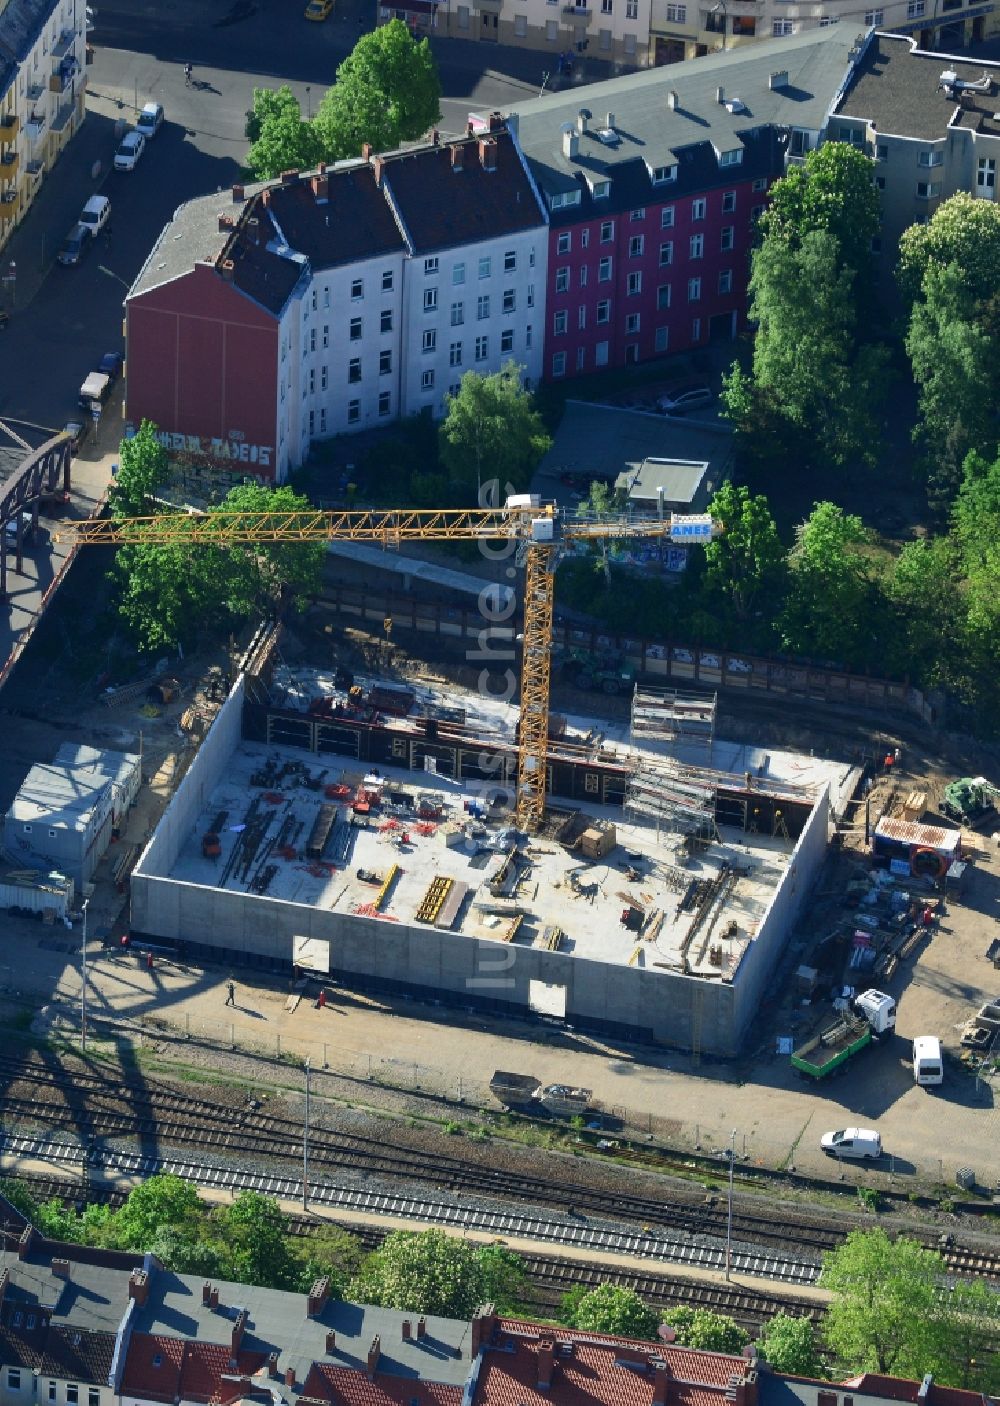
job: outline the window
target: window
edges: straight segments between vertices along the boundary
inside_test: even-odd
[[[434,287],[424,289],[423,302],[424,312],[436,310],[438,305],[438,289]]]
[[[598,270],[598,281],[603,282],[610,281],[612,276],[612,261],[610,256],[606,256],[599,261]]]
[[[452,271],[452,283],[455,287],[465,284],[465,266],[464,262],[459,262],[454,265]]]
[[[682,4],[670,4],[668,3],[666,7],[666,20],[671,23],[686,24],[686,5]]]
[[[992,158],[979,158],[977,166],[977,195],[986,198],[993,198],[996,182],[996,160]]]
[[[692,341],[696,343],[701,339],[701,318],[695,318],[692,322]]]
[[[626,0],[626,13],[625,18],[628,20],[634,20],[638,19],[638,0]]]
[[[627,295],[632,296],[640,294],[642,287],[642,274],[639,270],[628,274],[627,285]]]
[[[595,365],[598,367],[603,367],[607,365],[609,360],[609,344],[606,340],[597,343],[595,349]]]
[[[772,23],[772,37],[784,37],[794,33],[794,25],[792,21],[785,19],[775,19]]]
[[[324,325],[322,329],[322,345],[325,349],[329,347],[329,325]]]
[[[942,186],[941,182],[924,182],[922,181],[917,183],[916,193],[918,198],[930,199],[939,196],[941,193]]]
[[[697,222],[705,219],[706,215],[707,201],[703,198],[699,198],[692,201],[691,210],[691,220]]]
[[[502,311],[506,314],[513,313],[516,308],[516,295],[515,290],[511,288],[504,291],[502,299]]]
[[[570,252],[571,248],[571,232],[563,232],[558,235],[557,242],[557,254],[566,254]]]
[[[596,312],[596,320],[597,324],[607,324],[610,320],[610,300],[602,300],[597,303]]]
[[[88,1406],[100,1406],[100,1392],[98,1388],[91,1387],[88,1391]],[[325,412],[321,412],[321,417],[325,420]]]
[[[433,353],[436,349],[436,330],[431,329],[426,331],[422,335],[422,349],[424,353]]]
[[[475,361],[480,362],[486,360],[488,356],[488,336],[478,336],[475,341]]]
[[[644,236],[641,235],[631,236],[629,243],[629,257],[633,258],[642,256],[644,251]]]
[[[326,408],[321,407],[320,412],[320,433],[325,434],[327,430],[327,413]],[[96,1406],[94,1399],[94,1392],[91,1388],[91,1398],[88,1406]]]
[[[864,22],[866,26],[881,26],[884,21],[884,10],[882,8],[865,11]]]
[[[449,349],[449,365],[454,367],[462,365],[462,342],[451,342]]]
[[[528,324],[525,329],[525,345],[527,349],[531,349],[533,341],[533,329],[531,324]]]
[[[664,184],[676,179],[677,171],[676,163],[671,165],[653,168],[651,178],[654,185]]]
[[[325,365],[321,367],[320,374],[320,389],[324,391],[328,389],[328,384],[329,376],[328,367]]]
[[[640,330],[640,313],[631,313],[626,316],[625,328],[626,334],[638,334]]]
[[[883,176],[875,176],[875,183],[878,190],[885,190],[886,186],[886,178]]]
[[[360,358],[354,358],[349,361],[349,366],[348,379],[349,383],[358,383],[362,380],[361,362]]]
[[[614,235],[614,221],[603,221],[600,226],[600,242],[605,244],[613,241]]]
[[[478,262],[478,275],[479,279],[488,279],[491,275],[491,259],[488,255],[480,258]]]
[[[576,353],[576,370],[580,372],[584,371],[586,351],[584,346],[578,346]]]
[[[77,1383],[67,1383],[66,1388],[66,1402],[71,1406],[77,1406],[79,1395],[79,1388]]]
[[[613,0],[601,0],[601,10],[602,14],[609,15],[613,13]]]
[[[563,310],[555,313],[553,319],[553,329],[554,335],[565,335],[568,329],[568,315],[567,311]]]
[[[501,332],[500,350],[502,354],[508,354],[513,352],[514,346],[514,334],[513,329],[508,328]]]
[[[675,221],[675,206],[671,205],[662,208],[661,213],[661,229],[673,228]]]
[[[310,352],[315,352],[317,343],[317,339],[316,328],[311,328],[309,336],[309,348]]]
[[[439,269],[439,260],[437,256],[425,258],[424,263],[424,276],[437,274]]]
[[[526,291],[526,301],[528,309],[534,307],[534,285],[529,284]]]
[[[433,369],[422,371],[421,378],[421,390],[425,392],[433,390],[435,382],[435,373]]]
[[[662,310],[669,309],[671,305],[671,285],[667,284],[657,286],[657,309]]]
[[[690,236],[689,243],[689,257],[692,259],[699,259],[703,257],[704,251],[704,235],[699,234]]]
[[[721,294],[729,294],[732,290],[732,270],[723,270],[719,272],[718,281],[718,292]]]
[[[578,270],[578,283],[581,288],[586,287],[588,282],[588,265],[581,265]]]
[[[384,375],[391,374],[392,368],[392,355],[391,350],[385,350],[380,352],[379,361],[379,374]]]
[[[561,351],[554,354],[552,358],[552,376],[557,377],[565,376],[566,364],[566,353]]]
[[[665,326],[661,326],[656,329],[654,343],[656,353],[662,353],[668,351],[669,335],[669,328]]]
[[[363,280],[353,280],[351,284],[351,301],[361,300],[364,296],[363,287]]]
[[[512,272],[516,270],[517,262],[516,250],[506,250],[504,256],[504,272]]]
[[[12,1368],[8,1368],[7,1375],[7,1387],[11,1390],[20,1390],[21,1384],[21,1376],[20,1369]]]
[[[314,286],[311,292],[311,310],[316,312],[318,304],[318,295],[317,290]]]
[[[380,332],[384,334],[392,331],[393,323],[393,314],[391,310],[382,310],[380,316]]]
[[[356,423],[360,420],[360,400],[355,399],[348,401],[347,419],[349,424]]]
[[[589,247],[589,238],[590,230],[586,227],[580,230],[580,240],[581,248],[585,249]]]
[[[477,320],[485,320],[489,318],[490,314],[490,299],[489,295],[480,295],[477,299]]]
[[[351,341],[356,341],[361,339],[362,335],[362,318],[354,318],[350,320],[350,328],[349,335]]]
[[[451,304],[450,315],[450,322],[452,326],[464,325],[464,305],[461,301]]]
[[[644,207],[640,207],[630,212],[630,220],[634,222],[640,221],[645,219],[646,211]]]
[[[383,271],[381,283],[382,291],[393,291],[394,274],[392,270]]]
[[[309,369],[308,390],[311,395],[315,392],[315,369]],[[50,833],[54,835],[54,831]]]
[[[595,179],[591,184],[591,195],[594,200],[609,198],[610,193],[610,180],[604,179],[599,180]]]
[[[733,249],[734,245],[735,227],[733,226],[722,227],[721,234],[720,245],[721,251],[728,251]]]
[[[696,277],[688,280],[688,302],[700,301],[701,296],[701,286],[702,282],[700,277]]]
[[[308,420],[308,433],[311,439],[315,433],[315,412],[310,409]]]
[[[908,0],[907,9],[907,19],[913,19],[922,16],[925,12],[925,0]]]
[[[875,159],[879,162],[884,162],[888,160],[888,147],[886,143],[876,143],[875,150]]]
[[[380,417],[387,417],[391,412],[391,393],[387,391],[379,393],[378,404],[378,413]]]
[[[51,1403],[57,1401],[57,1383],[53,1380],[49,1380],[48,1385],[48,1399]]]
[[[668,266],[672,264],[673,258],[673,241],[660,243],[659,258],[659,262],[660,266]]]
[[[734,213],[736,205],[736,191],[730,191],[724,193],[722,201],[722,213]]]
[[[563,267],[556,270],[555,293],[566,293],[569,289],[569,281],[570,271],[568,267]]]
[[[587,308],[585,304],[580,304],[578,308],[578,330],[584,330],[586,326],[587,316]]]
[[[918,165],[922,167],[937,167],[943,165],[943,153],[939,150],[930,150],[920,152],[918,156]]]
[[[755,178],[752,184],[752,190],[759,193],[767,190],[768,183],[766,177],[762,177],[758,178]]]
[[[741,148],[727,150],[720,153],[719,162],[720,167],[727,167],[737,165],[742,163],[743,149]]]

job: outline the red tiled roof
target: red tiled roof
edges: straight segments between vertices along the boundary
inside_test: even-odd
[[[229,1366],[233,1359],[230,1347],[217,1344],[188,1342],[181,1365],[179,1394],[184,1400],[207,1401],[216,1397],[225,1403],[243,1395],[238,1380],[222,1381],[223,1375],[235,1378],[250,1378],[267,1363],[268,1355],[261,1351],[240,1351],[236,1354],[235,1367]]]
[[[916,1403],[920,1386],[919,1382],[872,1373],[865,1373],[838,1384],[830,1383],[829,1388],[839,1385],[864,1394],[888,1400]],[[927,1397],[927,1406],[981,1406],[984,1397],[978,1392],[940,1385],[933,1382]]]
[[[133,1333],[128,1348],[122,1385],[122,1394],[173,1402],[179,1394],[180,1373],[185,1347],[184,1340],[158,1335]]]
[[[461,1387],[412,1379],[376,1375],[375,1380],[369,1380],[365,1373],[354,1369],[337,1367],[324,1363],[313,1363],[302,1390],[302,1396],[330,1403],[334,1406],[410,1406],[415,1401],[421,1406],[461,1406],[463,1391]]]

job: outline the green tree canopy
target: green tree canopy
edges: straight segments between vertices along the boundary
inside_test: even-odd
[[[675,1329],[677,1344],[686,1347],[733,1354],[740,1353],[749,1341],[749,1334],[729,1316],[717,1314],[708,1310],[680,1307],[666,1311],[662,1320]]]
[[[112,515],[116,517],[140,516],[151,511],[151,501],[159,488],[169,479],[169,465],[166,450],[156,437],[156,426],[148,420],[143,420],[137,432],[120,444],[118,470],[110,491],[109,498]]]
[[[440,427],[440,458],[452,481],[467,498],[493,479],[499,481],[499,499],[502,503],[508,489],[518,491],[524,487],[551,443],[530,393],[522,387],[522,368],[510,361],[497,372],[485,376],[470,370],[462,378],[458,394],[446,396],[446,415]]]
[[[748,619],[762,593],[768,593],[772,602],[782,591],[786,555],[766,498],[762,495],[752,496],[746,487],[727,481],[717,492],[709,505],[710,514],[725,525],[725,533],[705,546],[705,581],[707,586],[723,595],[734,616],[742,622]]]
[[[856,634],[873,598],[874,575],[869,555],[863,550],[870,543],[870,534],[858,516],[847,514],[832,502],[817,503],[808,519],[797,529],[797,541],[789,557],[789,589],[780,625],[786,647],[801,654],[850,664],[856,658],[859,642]]]
[[[583,1331],[603,1333],[649,1341],[656,1341],[659,1316],[634,1290],[609,1283],[604,1283],[589,1291],[581,1286],[563,1296],[560,1317],[567,1325]]]
[[[288,1289],[296,1286],[295,1264],[289,1248],[287,1219],[275,1199],[252,1191],[243,1191],[228,1205],[218,1208],[213,1214],[213,1222],[223,1246],[229,1274],[238,1282]]]
[[[337,1295],[342,1296],[351,1278],[358,1273],[363,1259],[360,1243],[357,1238],[339,1226],[327,1223],[316,1226],[314,1233],[301,1239],[293,1246],[298,1286],[301,1292],[307,1292],[317,1279],[325,1277],[329,1279]]]
[[[363,143],[370,142],[376,151],[389,151],[426,133],[440,118],[441,84],[428,39],[416,41],[403,21],[395,19],[362,36],[337,71],[336,82],[323,97],[313,123],[325,160],[335,160],[360,156]]]
[[[836,243],[838,268],[847,267],[855,276],[855,292],[867,292],[872,264],[871,241],[878,233],[881,220],[873,160],[851,144],[830,141],[808,153],[803,164],[791,167],[785,176],[770,187],[770,203],[760,222],[765,241],[779,241],[790,249],[800,248],[807,235],[819,232],[831,235]]]
[[[195,1235],[204,1213],[204,1207],[194,1186],[176,1175],[160,1174],[149,1178],[132,1189],[125,1202],[115,1214],[115,1237],[120,1247],[147,1252],[160,1231],[168,1229],[180,1234]]]
[[[256,133],[247,152],[246,165],[257,180],[273,179],[286,170],[306,170],[316,165],[324,154],[320,135],[314,124],[302,117],[299,104],[288,86],[276,90],[254,89],[254,109],[247,121],[247,131]]]
[[[938,1284],[944,1266],[940,1255],[903,1236],[892,1242],[881,1227],[868,1231],[853,1231],[837,1249],[825,1253],[821,1284],[834,1295],[823,1324],[824,1337],[840,1363],[857,1373],[866,1371],[920,1378],[927,1369],[928,1353],[932,1343]]]
[[[1000,284],[1000,208],[992,201],[976,199],[967,193],[958,193],[942,203],[927,224],[915,224],[906,229],[900,237],[898,275],[899,286],[908,304],[925,294],[924,283],[930,268],[944,269],[953,265],[961,271],[967,310],[982,306],[994,297]]]
[[[778,1373],[816,1378],[825,1376],[818,1349],[815,1330],[810,1319],[779,1313],[767,1321],[758,1339],[758,1350],[770,1366]]]
[[[434,1229],[418,1233],[390,1232],[380,1247],[369,1256],[349,1286],[349,1296],[357,1301],[419,1313],[469,1318],[480,1304],[489,1301],[501,1307],[510,1307],[512,1287],[521,1280],[520,1258],[499,1246],[481,1247]]]

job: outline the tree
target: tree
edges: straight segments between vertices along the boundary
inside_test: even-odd
[[[985,1397],[1000,1394],[1000,1357],[996,1346],[1000,1336],[1000,1305],[993,1289],[984,1280],[956,1280],[949,1290],[935,1333],[932,1359],[925,1370],[932,1370],[939,1383],[981,1393]]]
[[[221,1208],[214,1214],[214,1221],[225,1249],[229,1275],[238,1282],[283,1289],[292,1288],[295,1283],[295,1267],[287,1242],[288,1229],[286,1217],[274,1199],[252,1191],[243,1191],[229,1205]]]
[[[301,1292],[307,1292],[316,1280],[324,1277],[330,1280],[336,1294],[342,1296],[351,1278],[359,1272],[363,1257],[360,1243],[357,1238],[338,1226],[324,1222],[317,1226],[313,1234],[298,1241],[291,1247],[296,1262],[297,1286]]]
[[[510,361],[497,372],[485,376],[470,370],[462,378],[458,394],[446,396],[446,415],[439,432],[441,462],[453,481],[467,496],[492,480],[498,480],[500,502],[508,491],[522,489],[551,443],[532,397],[521,384],[522,368]]]
[[[906,543],[884,577],[884,587],[895,612],[895,627],[886,658],[889,671],[918,677],[924,685],[955,687],[966,670],[966,631],[960,580],[959,554],[951,537],[939,537]]]
[[[560,1318],[568,1325],[583,1331],[604,1333],[656,1342],[659,1317],[634,1290],[609,1283],[603,1283],[590,1291],[581,1286],[563,1296]]]
[[[222,594],[232,615],[243,619],[255,611],[273,609],[283,603],[301,607],[319,590],[327,546],[323,541],[265,543],[227,548],[217,566],[224,572]],[[243,484],[232,489],[215,511],[221,514],[236,512],[262,515],[301,511],[311,515],[313,509],[307,498],[288,486],[272,488],[254,484]],[[213,562],[212,577],[217,568]]]
[[[892,1242],[881,1227],[870,1231],[852,1231],[837,1249],[825,1253],[821,1284],[834,1295],[823,1324],[824,1337],[839,1361],[854,1372],[870,1371],[907,1377],[921,1377],[927,1369],[928,1354],[933,1342],[938,1285],[945,1266],[940,1255],[903,1236]]]
[[[156,427],[151,421],[143,420],[137,432],[120,444],[118,471],[110,491],[109,498],[112,515],[116,517],[139,516],[150,511],[152,499],[169,478],[169,465],[166,450],[156,437]]]
[[[723,595],[736,618],[746,622],[761,594],[767,594],[772,608],[782,589],[786,555],[766,498],[762,495],[751,496],[747,487],[725,482],[708,505],[710,514],[725,525],[725,533],[705,546],[705,585]]]
[[[428,39],[416,41],[403,21],[395,19],[360,38],[352,52],[338,68],[334,86],[324,95],[313,123],[325,160],[336,160],[360,155],[363,143],[370,143],[377,152],[391,150],[426,133],[440,118],[441,85]]]
[[[180,1234],[194,1235],[204,1215],[204,1207],[194,1186],[176,1175],[164,1174],[151,1177],[133,1188],[125,1202],[114,1215],[114,1234],[121,1248],[148,1251],[159,1233],[168,1229]]]
[[[391,1232],[379,1248],[370,1255],[349,1287],[349,1295],[357,1301],[418,1313],[468,1318],[483,1301],[502,1303],[521,1264],[517,1256],[501,1247],[479,1247],[435,1229],[419,1233]]]
[[[758,1349],[769,1365],[778,1373],[816,1378],[825,1376],[817,1348],[815,1331],[811,1319],[779,1313],[767,1321],[758,1339]]]
[[[219,1243],[204,1238],[204,1227],[189,1232],[167,1225],[160,1228],[144,1248],[166,1267],[176,1273],[197,1275],[207,1278],[223,1278],[228,1270],[228,1262],[223,1248]]]
[[[288,85],[275,90],[255,88],[252,110],[247,119],[245,131],[251,143],[245,163],[257,179],[271,179],[290,169],[305,170],[315,165],[323,156],[321,137],[313,123],[302,118],[299,104]]]
[[[873,603],[875,577],[869,557],[863,549],[870,544],[870,534],[858,516],[846,514],[832,502],[817,503],[808,519],[796,531],[796,544],[789,555],[789,591],[779,624],[786,647],[795,652],[851,665],[872,643],[872,634],[860,639],[861,621],[869,632],[875,628],[868,609]]]
[[[17,1178],[0,1178],[0,1193],[28,1222],[35,1223],[38,1214],[39,1204],[24,1182]]]
[[[897,276],[900,290],[909,305],[924,294],[924,280],[930,268],[943,269],[954,265],[962,272],[966,297],[970,306],[984,305],[993,298],[1000,283],[1000,210],[994,202],[976,199],[966,193],[959,193],[942,203],[927,224],[913,224],[902,233],[899,246],[900,254]]]
[[[676,1340],[681,1346],[709,1351],[737,1354],[749,1343],[749,1334],[728,1315],[715,1314],[707,1310],[682,1307],[666,1311],[663,1321],[675,1330]]]

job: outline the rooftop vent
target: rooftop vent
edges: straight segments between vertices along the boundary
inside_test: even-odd
[[[990,76],[985,72],[978,80],[974,81],[960,79],[956,71],[952,70],[946,70],[941,73],[938,87],[954,96],[965,92],[989,94],[992,90],[992,82]]]
[[[617,148],[621,143],[621,137],[613,127],[609,125],[610,126],[596,130],[596,136],[601,143],[612,148]]]
[[[769,77],[769,88],[772,90],[780,90],[788,87],[789,79],[788,70],[780,70],[771,73]]]
[[[586,108],[582,108],[578,111],[577,120],[577,127],[578,131],[581,135],[587,132],[588,128],[588,122],[592,115],[590,111]]]
[[[731,114],[745,113],[748,109],[742,100],[737,97],[726,100],[724,104],[727,110]]]
[[[724,87],[718,86],[716,89],[716,102],[721,105],[726,103]]]
[[[562,153],[565,159],[574,161],[577,157],[579,150],[579,138],[572,123],[566,123],[561,127],[562,143]]]
[[[675,112],[679,107],[679,101],[678,94],[673,90],[669,90],[667,96],[667,101],[668,109]]]

